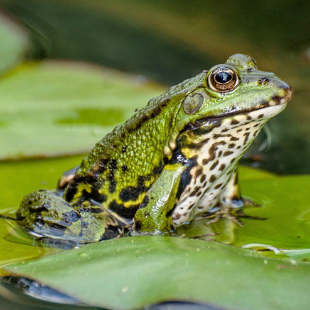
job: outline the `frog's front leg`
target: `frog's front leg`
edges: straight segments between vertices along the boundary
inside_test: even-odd
[[[148,200],[147,205],[139,208],[135,215],[135,230],[142,232],[169,232],[172,227],[172,218],[169,213],[172,211],[177,199],[177,194],[182,173],[186,167],[179,164],[166,165],[160,176],[154,183],[148,191],[146,195]]]
[[[16,214],[17,221],[28,231],[36,237],[46,239],[58,239],[80,243],[88,243],[118,237],[124,233],[124,228],[126,223],[121,223],[119,218],[99,204],[89,201],[78,202],[74,204],[66,202],[58,193],[46,190],[40,190],[27,195],[23,200]]]
[[[243,200],[241,197],[239,184],[238,183],[238,171],[236,170],[232,175],[222,192],[220,196],[219,202],[222,207],[225,207],[233,209],[241,208],[244,205]]]
[[[222,193],[220,199],[220,204],[224,206],[228,206],[232,209],[240,209],[243,207],[259,207],[259,204],[256,203],[249,199],[242,197],[240,192],[240,188],[238,180],[238,172],[239,171],[235,170]]]

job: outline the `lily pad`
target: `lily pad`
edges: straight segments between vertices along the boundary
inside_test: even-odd
[[[205,302],[224,307],[243,309],[271,309],[275,304],[282,309],[308,309],[310,298],[307,293],[310,273],[309,254],[309,243],[310,227],[306,212],[309,208],[306,195],[298,189],[307,187],[310,182],[310,176],[278,177],[263,171],[241,166],[240,176],[243,193],[263,206],[256,208],[248,208],[245,214],[260,217],[267,217],[268,220],[242,219],[244,226],[231,229],[229,233],[235,231],[235,237],[230,240],[235,246],[226,246],[210,241],[173,237],[143,236],[126,238],[88,245],[81,248],[57,253],[34,260],[24,260],[52,253],[29,244],[29,239],[20,235],[13,238],[12,234],[18,230],[12,226],[6,231],[2,224],[1,247],[12,251],[12,257],[1,257],[4,272],[33,279],[78,299],[87,304],[120,309],[134,309],[165,300],[183,300]],[[0,164],[2,175],[0,187],[5,202],[2,207],[16,207],[22,195],[37,188],[53,188],[59,175],[64,171],[79,164],[81,157],[65,158],[3,163]],[[278,259],[262,256],[254,251],[241,249],[240,246],[251,245],[264,244],[264,250],[273,246],[281,250]],[[8,264],[21,259],[20,263]]]
[[[146,236],[125,238],[89,245],[77,250],[68,251],[41,259],[7,267],[5,269],[17,275],[36,279],[50,286],[77,298],[88,304],[116,309],[138,309],[146,305],[165,300],[190,300],[206,302],[220,306],[226,306],[232,309],[273,309],[275,305],[280,309],[308,309],[310,298],[308,294],[308,288],[310,273],[310,266],[306,264],[293,265],[289,262],[263,258],[243,250],[206,241],[167,237]],[[293,278],[295,285],[290,285]]]
[[[0,159],[18,159],[32,157],[39,157],[56,156],[81,153],[88,151],[91,147],[117,124],[129,118],[136,108],[144,106],[149,99],[159,94],[162,89],[146,81],[140,77],[135,77],[119,73],[112,70],[84,64],[55,62],[44,62],[24,65],[18,68],[11,74],[0,82],[0,139],[1,143],[0,154]]]
[[[310,187],[310,175],[281,177],[270,174],[265,174],[259,170],[249,169],[245,169],[240,171],[240,185],[242,190],[243,196],[252,200],[257,206],[245,207],[243,215],[239,218],[240,224],[237,224],[229,220],[223,220],[209,225],[203,220],[196,221],[187,226],[183,226],[177,231],[188,237],[192,237],[223,242],[239,247],[249,248],[258,250],[267,255],[275,254],[280,257],[290,257],[300,261],[310,262],[310,203],[307,197],[307,193],[301,189]]]
[[[0,267],[10,264],[39,257],[60,251],[58,249],[52,248],[42,247],[37,243],[27,234],[23,231],[13,222],[8,221],[1,219],[0,232],[0,239],[1,237],[0,245],[1,249],[6,249],[1,251],[0,252]],[[0,268],[0,276],[6,273]]]
[[[29,37],[27,32],[20,26],[8,17],[1,13],[0,16],[0,40],[1,44],[0,51],[0,60],[1,58],[0,67],[0,73],[16,65],[22,61],[30,47]]]
[[[260,218],[266,220],[243,219],[244,227],[237,227],[235,245],[244,245],[254,243],[268,244],[274,247],[282,249],[305,249],[310,248],[310,202],[308,198],[306,189],[310,187],[310,175],[294,176],[261,179],[241,181],[243,192],[250,196],[252,200],[262,205],[257,208],[249,208],[245,211],[247,215]]]

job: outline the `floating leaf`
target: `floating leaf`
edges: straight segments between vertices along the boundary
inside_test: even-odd
[[[304,261],[310,261],[310,203],[307,196],[307,191],[301,190],[310,187],[310,175],[281,177],[275,175],[264,173],[264,171],[243,168],[240,172],[240,185],[244,196],[249,198],[259,206],[253,207],[245,207],[244,214],[239,219],[242,225],[236,224],[228,220],[223,220],[209,225],[203,220],[193,222],[188,226],[180,227],[179,232],[191,237],[200,238],[228,243],[240,247],[244,247],[259,250],[268,255],[272,252],[281,255]]]
[[[308,288],[310,273],[310,266],[305,264],[293,265],[289,262],[263,258],[240,249],[204,241],[167,237],[144,236],[140,237],[123,238],[89,245],[77,250],[67,251],[57,255],[48,256],[40,260],[27,262],[23,264],[9,266],[5,269],[18,275],[36,279],[67,294],[78,298],[88,304],[115,309],[138,309],[146,305],[165,300],[191,300],[205,302],[220,306],[239,309],[273,309],[275,304],[280,309],[308,309],[310,298],[308,293]]]
[[[284,249],[303,249],[310,248],[310,203],[308,198],[306,189],[310,187],[310,176],[305,175],[303,176],[295,176],[260,179],[241,181],[243,192],[250,196],[252,200],[260,204],[262,207],[254,208],[250,208],[245,211],[247,215],[260,218],[266,218],[266,220],[243,219],[244,227],[239,227],[236,231],[236,245],[242,245],[256,243],[268,244],[277,248]]]
[[[2,249],[0,252],[0,267],[13,263],[40,257],[49,254],[54,253],[60,251],[58,249],[50,248],[45,248],[40,246],[25,232],[13,222],[8,221],[1,219],[0,232],[0,248]],[[0,269],[0,277],[3,273],[3,270]]]
[[[41,157],[81,153],[88,150],[117,124],[129,118],[133,113],[135,109],[144,106],[150,98],[158,94],[161,89],[144,81],[140,78],[129,76],[107,69],[100,69],[91,65],[55,62],[42,62],[44,63],[23,65],[0,82],[0,139],[1,143],[0,154],[0,159],[18,159],[28,157]]]
[[[241,167],[240,176],[243,193],[262,205],[260,208],[250,208],[245,211],[247,215],[266,217],[268,220],[242,219],[244,226],[236,229],[236,239],[229,240],[239,246],[260,243],[270,248],[274,246],[283,250],[278,260],[257,255],[254,251],[244,250],[236,247],[217,244],[209,241],[167,237],[131,237],[88,245],[82,248],[58,253],[31,261],[5,266],[5,271],[34,279],[79,299],[83,302],[94,305],[122,309],[133,309],[165,300],[178,299],[206,302],[220,306],[241,309],[271,309],[275,303],[280,309],[307,309],[310,299],[307,294],[310,265],[301,261],[308,261],[310,227],[307,215],[309,207],[305,193],[297,189],[308,187],[310,176],[279,177],[251,168]],[[1,163],[2,179],[1,189],[6,187],[11,189],[4,198],[7,203],[6,207],[17,202],[22,194],[40,187],[53,188],[57,178],[65,170],[79,164],[81,157],[5,163]],[[30,258],[29,253],[20,247],[21,243],[12,242],[10,234],[6,234],[5,239],[1,239],[1,246],[21,252],[21,258]],[[47,253],[33,252],[39,256]],[[3,257],[2,262],[10,262]],[[227,237],[233,230],[228,230]],[[289,282],[294,281],[293,287]],[[43,249],[33,248],[38,251]]]
[[[273,174],[272,173],[265,170],[254,168],[246,166],[239,166],[238,170],[239,178],[243,181],[257,179],[261,179],[277,177],[277,175]]]

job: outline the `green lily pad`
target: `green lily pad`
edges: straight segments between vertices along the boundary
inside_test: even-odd
[[[260,204],[262,207],[254,208],[249,208],[245,211],[247,215],[260,218],[266,220],[243,219],[244,227],[237,227],[236,234],[235,244],[239,246],[254,243],[268,244],[279,249],[301,249],[310,248],[310,202],[308,198],[306,189],[310,187],[310,175],[296,176],[270,178],[241,181],[243,192],[250,196],[252,200]]]
[[[1,212],[6,209],[16,210],[23,196],[33,191],[40,189],[51,189],[56,188],[56,185],[59,178],[64,172],[80,164],[83,156],[73,156],[69,157],[50,159],[43,159],[22,161],[0,162],[0,169],[1,173],[0,180],[0,187],[1,203],[0,208]]]
[[[307,309],[310,299],[307,294],[310,273],[309,254],[309,242],[310,228],[307,212],[309,206],[305,194],[298,189],[307,187],[310,182],[310,176],[279,177],[253,168],[241,167],[240,176],[243,193],[256,202],[261,203],[262,207],[246,209],[246,214],[259,217],[267,217],[268,220],[242,219],[244,227],[231,227],[229,223],[227,232],[218,225],[218,232],[229,235],[235,231],[234,237],[229,240],[235,246],[226,246],[211,241],[172,237],[131,237],[88,245],[77,250],[48,252],[34,245],[11,224],[8,230],[2,222],[0,247],[8,249],[12,253],[11,257],[4,253],[0,260],[4,272],[32,278],[92,305],[121,309],[135,309],[153,303],[170,299],[192,300],[214,304],[219,306],[242,309],[271,309],[275,304],[282,309]],[[16,207],[23,194],[39,188],[53,188],[59,175],[64,171],[79,164],[81,157],[65,158],[3,163],[0,164],[2,175],[0,187],[5,202],[2,207]],[[277,259],[260,255],[254,251],[241,249],[242,245],[256,248],[255,244],[265,250],[274,247],[280,251]],[[10,264],[17,261],[22,262]]]
[[[29,50],[30,44],[28,35],[26,31],[12,20],[3,14],[0,14],[0,40],[1,44],[0,49],[0,60],[1,58],[0,67],[0,73],[16,65],[22,61],[25,56],[26,52]]]
[[[149,99],[159,94],[162,89],[137,77],[129,76],[107,69],[83,64],[55,62],[44,62],[40,63],[24,65],[18,68],[11,74],[0,82],[0,139],[1,143],[0,154],[0,159],[18,159],[30,157],[39,157],[56,156],[81,153],[88,151],[91,147],[117,124],[129,118],[136,108],[144,106]]]
[[[244,182],[248,180],[271,178],[277,177],[277,175],[262,169],[254,168],[246,166],[241,166],[243,165],[239,166],[238,171],[239,178]]]
[[[6,249],[0,252],[0,266],[2,267],[6,265],[26,260],[32,259],[40,257],[60,251],[54,248],[41,247],[25,232],[12,221],[8,221],[1,219],[0,232],[0,245],[1,249]],[[1,268],[0,270],[0,276],[6,273]]]
[[[275,304],[279,309],[308,309],[310,298],[308,292],[308,288],[310,273],[310,266],[306,264],[293,265],[288,261],[263,258],[247,251],[206,241],[167,237],[144,236],[140,237],[123,238],[89,245],[77,250],[68,251],[41,259],[7,267],[4,269],[17,275],[36,279],[50,286],[77,298],[88,304],[116,309],[139,309],[146,305],[166,300],[191,300],[205,302],[233,309],[274,309]],[[294,278],[294,285],[290,284]]]
[[[310,184],[310,175],[281,177],[270,174],[264,174],[264,171],[252,169],[242,169],[240,175],[240,185],[242,190],[243,196],[249,198],[258,205],[255,207],[246,207],[244,210],[244,215],[239,218],[240,225],[228,220],[224,220],[208,225],[202,220],[196,221],[187,226],[180,227],[178,231],[188,237],[192,237],[223,242],[239,247],[249,248],[258,250],[267,255],[275,255],[279,257],[290,257],[300,261],[310,261],[310,203],[307,196],[307,192],[301,189],[308,188]]]

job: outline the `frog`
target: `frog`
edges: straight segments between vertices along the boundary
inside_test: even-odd
[[[208,221],[232,216],[234,210],[242,210],[248,202],[241,196],[238,181],[237,164],[267,122],[283,110],[292,96],[292,88],[273,73],[261,71],[257,68],[254,58],[243,54],[234,54],[227,59],[225,63],[216,65],[207,70],[203,70],[195,76],[171,87],[162,94],[149,100],[145,107],[137,110],[128,120],[117,126],[99,141],[77,167],[70,170],[61,177],[55,191],[42,189],[31,193],[24,197],[16,213],[16,220],[28,233],[37,238],[47,238],[72,241],[80,244],[89,243],[138,234],[170,234],[198,219]]]

